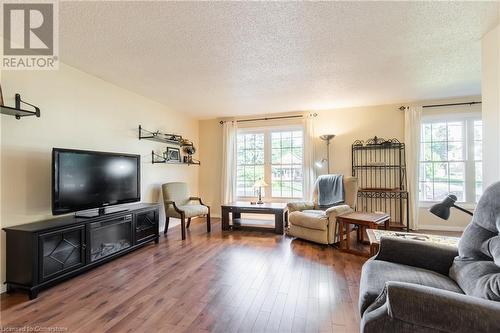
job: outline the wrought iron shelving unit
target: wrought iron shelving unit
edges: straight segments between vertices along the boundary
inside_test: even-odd
[[[391,229],[405,229],[409,232],[409,212],[408,208],[409,198],[406,182],[405,145],[396,139],[391,139],[387,140],[375,136],[375,137],[365,141],[357,140],[352,144],[352,175],[358,178],[360,187],[358,194],[356,210],[371,212],[380,211],[387,213],[391,216],[390,225]]]

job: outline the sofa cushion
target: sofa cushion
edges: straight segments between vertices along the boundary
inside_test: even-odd
[[[458,248],[459,256],[455,259],[450,271],[450,277],[454,279],[467,295],[483,298],[496,301],[500,301],[500,238],[499,234],[500,230],[500,182],[496,182],[487,188],[477,204],[472,221],[466,228],[460,240]]]
[[[311,211],[308,210],[300,212],[296,211],[289,214],[289,223],[293,225],[299,226],[310,229],[321,230],[327,230],[328,222],[327,216],[324,211],[318,210],[317,211],[311,210]]]
[[[467,261],[461,260],[455,262],[450,271],[450,275],[455,279],[467,295],[473,296],[496,301],[500,301],[500,269],[493,261]]]
[[[309,241],[321,244],[329,244],[330,242],[328,236],[328,232],[321,230],[306,228],[292,224],[289,224],[289,228],[287,230],[287,235]]]
[[[463,294],[463,292],[457,284],[451,279],[446,276],[432,271],[420,268],[378,260],[370,259],[363,265],[360,286],[359,303],[360,313],[363,314],[367,307],[374,302],[379,295],[384,289],[386,282],[391,281],[412,283],[455,292]]]
[[[326,217],[327,214],[326,214],[324,210],[303,210],[302,212],[306,214],[313,215],[319,217]]]

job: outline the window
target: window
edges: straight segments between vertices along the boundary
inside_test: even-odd
[[[237,196],[245,197],[246,196],[254,196],[255,192],[253,186],[257,180],[264,179],[264,133],[247,133],[243,134],[238,134],[237,139]]]
[[[303,131],[280,131],[271,133],[272,156],[271,160],[272,188],[272,197],[289,198],[303,198]]]
[[[477,201],[482,192],[482,121],[471,116],[459,118],[450,116],[446,117],[424,119],[421,129],[420,177],[419,201],[440,201],[448,194],[456,194],[458,201],[473,203]]]
[[[238,197],[256,197],[256,190],[253,186],[257,180],[264,180],[270,186],[262,189],[262,195],[272,201],[278,201],[291,198],[303,198],[303,167],[304,169],[303,131],[300,126],[291,126],[284,128],[240,129],[237,136],[237,185],[236,192]]]

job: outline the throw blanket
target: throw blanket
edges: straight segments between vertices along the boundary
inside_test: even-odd
[[[318,204],[319,208],[324,209],[334,206],[338,205],[344,202],[344,198],[343,175],[338,175],[331,174],[329,175],[325,175],[319,176],[317,181],[318,191]]]

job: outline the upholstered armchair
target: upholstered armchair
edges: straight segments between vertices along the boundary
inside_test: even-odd
[[[343,177],[344,193],[344,198],[345,204],[332,207],[325,210],[318,209],[318,187],[316,182],[314,188],[313,197],[313,201],[309,202],[300,202],[288,203],[289,218],[288,233],[291,236],[296,237],[323,244],[332,244],[338,241],[338,227],[336,217],[348,213],[353,212],[355,208],[358,189],[358,185],[357,178],[353,177]]]
[[[458,249],[421,241],[381,237],[379,253],[364,264],[360,282],[359,307],[361,315],[361,333],[401,332],[448,332],[453,333],[486,332],[500,332],[500,181],[487,188],[477,205],[472,222],[466,228],[459,242]]]
[[[189,195],[188,186],[186,183],[178,182],[170,182],[162,185],[163,198],[164,202],[166,220],[164,234],[166,235],[168,231],[168,227],[170,218],[179,218],[181,221],[182,240],[186,239],[186,228],[190,228],[191,218],[201,216],[206,216],[207,228],[207,232],[211,231],[210,211],[210,207],[203,204],[201,198],[197,197],[192,197]],[[187,225],[186,227],[185,220],[187,217]]]

